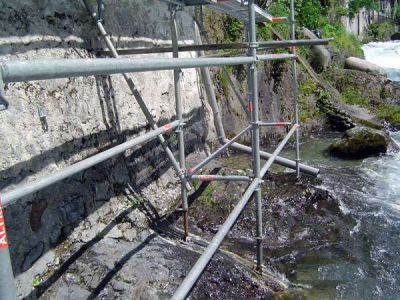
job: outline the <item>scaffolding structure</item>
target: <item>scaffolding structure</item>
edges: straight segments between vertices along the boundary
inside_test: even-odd
[[[93,11],[87,0],[83,0],[108,48],[101,53],[110,55],[114,58],[80,59],[61,59],[22,61],[8,61],[0,63],[0,108],[7,109],[9,102],[4,94],[3,87],[6,83],[82,76],[122,74],[128,86],[152,129],[147,133],[32,182],[20,186],[0,196],[0,299],[16,299],[16,291],[9,252],[2,206],[7,206],[28,195],[32,194],[132,148],[153,139],[158,139],[180,179],[183,217],[184,239],[189,236],[188,215],[189,211],[187,195],[192,188],[191,180],[212,181],[242,181],[250,183],[244,194],[171,299],[185,299],[218,249],[224,239],[251,198],[256,200],[256,243],[257,271],[262,272],[263,259],[262,242],[263,238],[261,188],[262,179],[274,163],[296,170],[297,178],[301,172],[315,176],[319,173],[318,169],[300,163],[299,140],[299,118],[297,94],[296,46],[325,45],[329,43],[330,39],[302,40],[295,40],[294,0],[290,4],[290,18],[272,16],[255,4],[255,0],[161,0],[169,3],[172,47],[137,49],[124,49],[119,51],[115,48],[104,27],[103,22],[104,9],[103,0],[97,0],[98,6],[97,13]],[[201,79],[214,115],[215,126],[221,146],[204,160],[194,167],[186,168],[185,158],[184,129],[185,125],[182,112],[181,88],[182,76],[181,70],[185,68],[200,68]],[[246,43],[212,44],[183,46],[178,44],[177,12],[182,6],[203,6],[230,15],[244,22],[247,33]],[[259,115],[257,67],[258,62],[278,60],[292,59],[294,97],[293,101],[294,111],[293,121],[261,121]],[[243,97],[235,87],[232,80],[229,81],[250,120],[250,124],[231,139],[226,138],[208,67],[242,65],[248,65],[248,97]],[[174,78],[176,113],[176,121],[158,127],[134,82],[127,73],[136,72],[156,71],[173,70]],[[198,173],[212,160],[229,148],[252,155],[253,173],[242,176],[199,175]],[[281,41],[257,42],[256,22],[277,22],[290,21],[291,40]],[[260,130],[261,126],[284,126],[289,129],[286,135],[272,154],[260,150]],[[179,51],[203,51],[220,49],[247,49],[247,55],[240,56],[218,57],[179,58]],[[173,58],[160,58],[142,59],[120,58],[120,54],[163,53],[172,52]],[[293,134],[295,135],[296,157],[294,161],[278,156]],[[178,136],[178,158],[177,160],[162,134],[175,130]],[[258,52],[278,48],[290,48],[292,53],[280,54],[262,54]],[[240,144],[238,140],[250,131],[252,135],[251,147]],[[267,160],[262,166],[261,159]]]

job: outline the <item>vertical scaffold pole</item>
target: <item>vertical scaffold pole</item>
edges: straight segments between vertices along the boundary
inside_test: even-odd
[[[0,199],[0,299],[8,299],[12,300],[17,299],[16,294],[16,290],[14,278],[9,250],[7,237],[6,230],[4,211],[2,206],[1,197]],[[0,75],[0,95],[4,95],[3,84],[3,80]]]
[[[176,116],[180,123],[177,130],[178,137],[179,157],[179,161],[180,167],[183,172],[186,172],[185,159],[184,135],[183,130],[183,114],[182,107],[181,88],[181,84],[182,74],[181,69],[174,69],[174,87],[175,91],[176,111]],[[173,52],[173,58],[179,58],[178,39],[178,34],[176,16],[176,6],[170,4],[170,17],[171,33]],[[184,236],[184,240],[186,241],[188,237],[189,232],[188,219],[188,206],[187,191],[183,182],[182,183],[181,188],[182,206],[183,214]]]
[[[252,116],[252,137],[253,159],[253,171],[255,179],[256,180],[260,181],[260,138],[259,113],[257,71],[257,63],[255,62],[250,65],[249,82],[249,94],[251,98],[251,104],[249,108]],[[262,270],[263,259],[262,244],[262,212],[261,189],[259,184],[254,193],[256,204],[256,233],[257,255],[257,270],[261,272]],[[249,20],[248,24],[249,28],[249,51],[248,55],[256,58],[257,54],[257,42],[255,16],[255,5],[254,0],[249,0],[248,4],[249,14]]]
[[[16,289],[15,285],[14,278],[10,256],[6,231],[4,216],[4,212],[1,203],[1,198],[0,200],[0,299],[15,300],[17,299],[16,294]]]
[[[294,114],[295,124],[299,124],[299,118],[298,95],[298,88],[297,63],[296,59],[292,59],[292,63],[293,77],[292,75],[293,84],[294,110]],[[300,177],[300,150],[299,145],[300,133],[299,128],[297,128],[295,137],[296,141],[295,143],[296,151],[296,173],[298,180]],[[294,0],[290,0],[290,19],[291,39],[294,40],[296,39],[295,32]],[[296,46],[292,46],[292,53],[296,55]]]

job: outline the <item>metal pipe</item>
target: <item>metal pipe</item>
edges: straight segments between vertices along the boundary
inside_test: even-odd
[[[105,7],[104,9],[104,4],[103,0],[97,0],[98,6],[98,21],[102,22],[104,18],[104,13]]]
[[[127,74],[123,73],[123,76],[127,84],[134,96],[137,102],[150,125],[152,129],[156,129],[158,127],[146,105],[144,99],[131,78]],[[185,187],[189,192],[192,188],[189,182],[188,182],[184,173],[181,169],[173,153],[169,147],[164,137],[161,134],[158,138],[171,163],[176,171],[181,181],[185,183]],[[119,57],[117,52],[102,23],[102,18],[97,19],[96,14],[91,11],[90,6],[87,0],[83,0],[86,7],[89,13],[95,21],[100,33],[102,36],[111,52],[112,56],[115,58]]]
[[[223,145],[201,162],[194,167],[189,169],[188,172],[191,176],[195,174],[199,171],[207,164],[212,160],[216,158],[219,155],[226,149],[231,145],[238,140],[247,132],[253,127],[250,125],[245,128],[238,134],[233,138]]]
[[[259,122],[259,126],[276,126],[280,127],[280,126],[284,127],[282,126],[289,126],[293,124],[290,122]]]
[[[251,93],[251,99],[252,107],[251,111],[252,115],[252,131],[253,135],[252,139],[253,159],[253,174],[256,179],[260,181],[261,180],[260,173],[260,128],[258,124],[259,120],[259,109],[258,88],[257,65],[255,61],[250,65],[249,82],[249,90]],[[261,272],[262,268],[263,260],[262,237],[262,208],[261,189],[259,185],[254,193],[256,204],[256,237],[257,259],[257,270]],[[249,56],[258,59],[257,52],[257,46],[255,10],[255,5],[254,0],[249,0],[248,2],[249,24]]]
[[[297,124],[295,124],[288,133],[284,139],[280,142],[278,146],[275,150],[271,155],[271,156],[265,164],[260,172],[262,177],[264,177],[270,167],[284,147],[287,143],[290,138],[297,129],[298,129],[299,125]]]
[[[142,59],[111,58],[89,59],[47,59],[27,61],[9,61],[1,63],[1,70],[4,82],[17,82],[63,78],[83,76],[116,74],[121,73],[172,70],[176,68],[195,68],[216,66],[229,65],[237,65],[253,63],[256,59],[252,57],[234,57],[232,58],[164,58]]]
[[[254,179],[247,189],[243,196],[238,202],[235,207],[229,215],[224,223],[221,225],[219,230],[203,253],[197,261],[174,294],[171,299],[174,300],[184,300],[187,296],[196,282],[214,255],[228,233],[236,221],[248,202],[255,190],[259,187],[260,181],[259,179]]]
[[[7,237],[4,216],[4,212],[1,199],[0,200],[0,299],[11,300],[16,300],[17,298],[16,294],[16,290],[13,271],[10,256]]]
[[[174,75],[174,88],[175,92],[176,112],[176,117],[179,121],[179,125],[177,131],[178,137],[179,159],[179,165],[181,169],[184,173],[186,171],[185,152],[185,148],[183,126],[183,109],[181,92],[182,88],[181,84],[182,80],[182,71],[178,68],[173,69]],[[170,18],[171,38],[174,51],[173,52],[173,58],[179,58],[178,43],[178,33],[176,15],[176,7],[172,5],[170,7]],[[182,182],[181,187],[182,208],[184,215],[184,240],[186,241],[188,237],[189,233],[188,218],[188,199],[187,192],[183,183]],[[187,174],[183,173],[181,174],[184,176]]]
[[[294,60],[298,57],[294,54],[291,54],[280,53],[276,54],[273,54],[257,55],[257,60],[260,61],[270,61],[281,60],[292,59]]]
[[[247,176],[225,175],[227,176],[217,175],[192,175],[191,178],[192,180],[209,181],[251,181],[251,177]]]
[[[281,165],[281,166],[296,170],[296,162],[292,160],[288,159],[278,156],[274,161],[274,163]],[[305,165],[300,163],[299,165],[300,171],[304,173],[309,175],[316,176],[319,174],[320,170],[310,166]],[[239,143],[232,143],[231,148],[235,149],[238,151],[249,154],[252,154],[252,148],[241,144]],[[262,159],[268,160],[271,156],[271,154],[267,152],[261,151],[260,150],[260,155]],[[229,141],[227,138],[225,142]]]
[[[293,93],[294,115],[294,120],[295,124],[299,124],[299,117],[298,94],[298,90],[297,61],[293,59],[292,63],[293,75],[292,79],[293,81]],[[299,143],[300,135],[299,126],[296,130],[295,144],[296,150],[296,173],[298,180],[300,177],[300,169],[299,165],[300,161],[300,141]],[[295,16],[294,0],[290,0],[290,21],[291,37],[294,41],[295,37],[295,23],[294,14]],[[296,46],[292,46],[292,52],[295,56],[296,52]]]
[[[287,48],[293,46],[304,46],[323,45],[327,45],[334,39],[330,38],[328,39],[295,40],[275,41],[259,42],[259,50],[265,50],[283,48]],[[179,52],[202,51],[225,50],[244,49],[248,49],[248,43],[235,43],[215,44],[209,43],[202,45],[179,45],[178,48]],[[173,51],[173,47],[164,47],[142,48],[136,48],[118,49],[117,51],[119,55],[151,54],[156,53],[168,53]],[[111,51],[107,50],[97,50],[96,52],[101,55],[109,55]]]
[[[159,135],[175,128],[181,123],[178,120],[165,125],[142,135],[138,137],[102,152],[65,168],[59,171],[32,182],[19,186],[12,190],[1,195],[2,203],[6,206],[11,204],[23,197],[34,193],[51,185],[76,174],[102,162],[110,158],[122,153],[131,148],[137,146],[157,137]]]

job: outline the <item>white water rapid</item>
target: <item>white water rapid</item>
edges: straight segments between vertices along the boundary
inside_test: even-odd
[[[385,69],[388,75],[388,78],[394,81],[400,81],[400,41],[391,41],[387,42],[372,42],[364,45],[362,48],[364,51],[364,55],[366,60],[379,66]]]

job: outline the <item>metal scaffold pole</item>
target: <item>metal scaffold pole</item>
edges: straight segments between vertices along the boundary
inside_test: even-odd
[[[257,270],[262,271],[263,256],[262,249],[262,212],[261,191],[260,184],[261,180],[260,175],[260,137],[258,91],[257,63],[253,62],[250,66],[249,81],[248,80],[249,86],[251,109],[250,108],[252,123],[252,137],[253,159],[253,173],[255,180],[259,182],[258,186],[254,192],[254,196],[256,203],[256,230],[257,264]],[[249,49],[248,56],[256,58],[257,56],[257,45],[255,14],[255,5],[254,0],[249,0],[248,4],[249,22],[248,24],[249,28]]]
[[[293,91],[294,113],[294,123],[299,125],[299,118],[298,95],[298,83],[297,68],[297,64],[296,60],[292,60],[292,66],[293,74],[292,78],[293,82]],[[300,150],[299,146],[300,132],[299,126],[296,130],[295,136],[296,142],[295,141],[296,152],[296,156],[295,160],[296,164],[296,175],[299,180],[300,176]],[[295,17],[294,0],[290,0],[290,19],[291,39],[294,40],[296,39],[295,32]],[[296,46],[292,46],[292,54],[296,54]]]
[[[178,68],[173,69],[174,77],[174,87],[175,91],[176,111],[176,117],[180,123],[177,130],[178,138],[179,157],[179,161],[180,167],[183,173],[181,176],[186,176],[185,153],[184,137],[183,126],[184,126],[183,119],[183,109],[181,93],[182,71]],[[178,34],[176,16],[176,5],[170,5],[170,17],[171,33],[173,52],[173,58],[179,58],[178,41]],[[189,233],[188,216],[188,205],[187,190],[182,182],[181,189],[182,205],[183,215],[184,237],[185,242],[188,237]]]
[[[15,285],[14,278],[8,244],[5,221],[4,212],[2,205],[2,199],[0,195],[0,299],[8,299],[12,300],[16,299],[16,289]],[[3,95],[3,81],[0,77],[0,94]]]
[[[84,3],[89,13],[95,21],[100,33],[104,40],[111,53],[114,58],[118,58],[119,56],[116,50],[103,25],[104,4],[102,0],[98,0],[98,17],[93,13],[87,0],[83,0]],[[126,73],[122,73],[123,76],[129,88],[133,94],[142,111],[150,125],[153,129],[157,129],[157,125],[152,116],[144,101],[142,96],[133,81]],[[185,177],[177,162],[164,137],[161,134],[158,139],[181,180],[185,183],[186,189],[190,190],[191,186]]]

